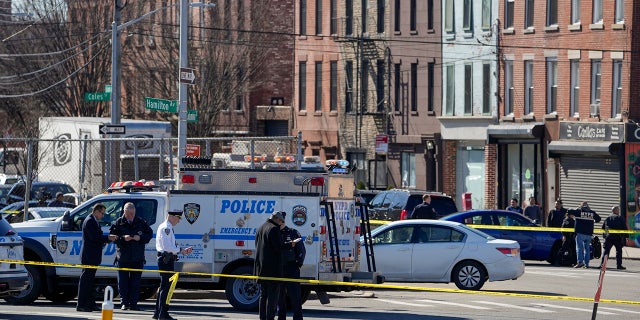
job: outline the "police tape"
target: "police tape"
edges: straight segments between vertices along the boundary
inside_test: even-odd
[[[421,287],[404,285],[388,284],[378,284],[353,282],[301,279],[274,277],[262,277],[250,275],[226,274],[173,271],[124,268],[91,265],[71,264],[47,262],[15,260],[0,259],[1,263],[13,263],[27,265],[36,265],[50,267],[81,268],[88,268],[101,270],[150,272],[159,273],[167,273],[174,274],[176,280],[181,275],[235,278],[253,280],[266,280],[286,282],[297,282],[302,284],[325,285],[333,285],[350,287],[414,291],[446,293],[457,293],[483,295],[545,299],[550,300],[593,302],[595,298],[535,294],[493,291],[481,291],[440,288]],[[636,305],[640,306],[640,301],[605,299],[600,299],[601,303]],[[177,281],[171,281],[174,288]]]

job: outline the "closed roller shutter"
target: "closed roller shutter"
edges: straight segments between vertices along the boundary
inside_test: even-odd
[[[590,208],[600,215],[603,221],[610,213],[611,207],[619,203],[620,195],[620,185],[618,167],[618,159],[612,158],[586,157],[578,157],[562,156],[560,159],[560,195],[565,208],[575,208],[585,201],[589,203]]]

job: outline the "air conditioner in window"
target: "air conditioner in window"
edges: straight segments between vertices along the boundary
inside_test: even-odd
[[[590,104],[590,116],[593,117],[598,117],[600,114],[600,103]]]

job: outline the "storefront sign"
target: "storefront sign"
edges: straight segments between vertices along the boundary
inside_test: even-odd
[[[568,122],[561,122],[559,134],[560,140],[575,140],[598,141],[624,142],[624,124],[618,124],[596,123]]]
[[[627,123],[626,126],[626,142],[640,142],[640,125],[635,123]]]

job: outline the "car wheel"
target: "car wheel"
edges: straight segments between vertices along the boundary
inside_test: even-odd
[[[462,261],[455,267],[452,274],[453,280],[458,288],[462,290],[479,290],[483,285],[486,280],[487,276],[484,267],[480,264],[474,261]]]
[[[57,304],[65,303],[73,299],[77,296],[77,287],[62,287],[57,290],[53,292],[44,292],[43,294],[45,298]]]
[[[22,291],[11,294],[3,298],[9,303],[15,305],[28,305],[35,301],[39,296],[41,292],[43,275],[41,268],[33,265],[25,265],[28,275],[28,285],[26,289]]]
[[[228,301],[236,310],[247,311],[258,311],[258,306],[260,294],[260,287],[256,280],[239,278],[228,278],[225,287],[225,293]],[[250,266],[241,266],[233,271],[232,274],[243,275],[253,275],[253,268]]]

